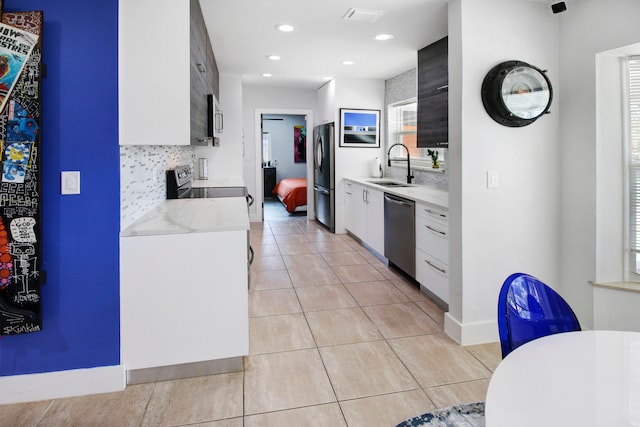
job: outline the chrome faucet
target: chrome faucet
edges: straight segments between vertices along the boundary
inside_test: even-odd
[[[407,153],[407,159],[406,157],[407,167],[407,183],[411,185],[411,182],[414,177],[411,173],[410,164],[410,154],[409,150],[407,146],[401,143],[396,143],[392,145],[391,145],[389,149],[387,154],[388,160],[388,166],[391,167],[391,163],[390,152],[392,148],[399,145],[400,146],[404,147]]]

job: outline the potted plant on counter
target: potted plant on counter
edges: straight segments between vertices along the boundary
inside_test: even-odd
[[[439,167],[438,160],[439,152],[436,150],[434,150],[428,149],[428,155],[431,157],[432,161],[432,168],[434,169],[438,169]]]

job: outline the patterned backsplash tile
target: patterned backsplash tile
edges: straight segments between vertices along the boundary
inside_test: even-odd
[[[178,165],[193,164],[195,157],[193,147],[189,146],[120,146],[121,193],[121,229],[124,229],[161,202],[166,199],[166,182],[165,171]]]

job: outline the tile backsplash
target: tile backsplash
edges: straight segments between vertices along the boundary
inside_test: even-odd
[[[433,172],[425,170],[415,169],[412,168],[412,174],[414,177],[413,183],[415,184],[424,185],[439,190],[448,191],[448,172],[446,169],[441,172]],[[385,177],[392,178],[401,181],[406,181],[407,171],[406,166],[398,167],[385,167]]]
[[[161,202],[166,199],[166,182],[165,171],[178,165],[193,164],[195,156],[193,147],[189,146],[120,146],[121,212],[121,229],[124,229]]]

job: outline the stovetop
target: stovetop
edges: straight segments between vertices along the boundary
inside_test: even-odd
[[[249,195],[246,186],[239,186],[193,187],[193,172],[191,166],[185,165],[166,171],[167,184],[167,199],[202,198],[239,197],[245,197],[251,205],[253,201],[253,197]]]

